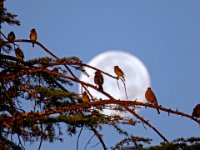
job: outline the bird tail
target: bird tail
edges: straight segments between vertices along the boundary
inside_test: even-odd
[[[101,85],[99,85],[99,91],[103,91],[103,86]]]
[[[158,108],[157,111],[159,115],[160,113],[159,109]]]
[[[34,42],[32,42],[32,47],[34,47]]]

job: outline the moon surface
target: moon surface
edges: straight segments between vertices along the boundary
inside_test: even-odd
[[[104,91],[108,93],[114,97],[116,99],[125,100],[136,100],[144,102],[146,101],[144,94],[148,86],[149,88],[150,86],[150,76],[148,71],[146,67],[142,61],[138,58],[132,54],[123,51],[115,50],[111,50],[113,51],[108,51],[100,54],[93,58],[88,64],[89,65],[97,68],[114,76],[116,76],[114,72],[114,66],[118,66],[121,68],[125,75],[125,82],[126,86],[127,96],[126,95],[124,85],[121,80],[117,80],[103,74],[104,79],[104,83],[103,85]],[[95,70],[85,67],[86,72],[89,74],[89,77],[84,74],[81,74],[80,79],[81,80],[95,85],[94,80],[93,82]],[[90,92],[95,98],[99,98],[103,99],[108,98],[94,89],[88,88]],[[104,109],[104,113],[108,115],[113,114],[118,114],[118,112],[112,110],[106,109]],[[82,87],[79,87],[79,90],[81,94],[82,92]],[[127,116],[127,113],[123,115]],[[127,98],[128,95],[128,99]]]

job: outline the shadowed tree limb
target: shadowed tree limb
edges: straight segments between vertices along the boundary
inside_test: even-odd
[[[148,126],[154,130],[164,141],[165,142],[169,142],[156,128],[147,121],[140,116],[132,110],[127,107],[124,107],[125,109],[137,118],[142,121],[142,123],[146,124]]]
[[[174,110],[159,106],[155,107],[156,106],[151,104],[145,103],[144,103],[136,101],[131,101],[113,100],[102,100],[100,101],[94,101],[86,103],[76,104],[68,106],[61,107],[38,112],[32,112],[20,113],[19,115],[22,117],[33,117],[34,115],[39,117],[40,116],[50,115],[53,114],[57,113],[61,113],[65,111],[69,111],[83,108],[91,106],[103,106],[109,104],[116,104],[122,106],[122,107],[133,106],[137,105],[138,106],[143,106],[153,108],[159,108],[159,110],[161,110],[165,112],[174,114],[178,115],[191,119],[199,124],[200,124],[200,120],[197,119],[193,117],[192,116],[179,111]]]
[[[35,45],[36,44],[39,46],[50,55],[54,58],[58,60],[60,60],[60,58],[54,54],[44,46],[44,45],[37,41],[35,41]],[[67,70],[72,76],[73,78],[74,76],[74,80],[75,78],[78,82],[79,78],[76,77],[69,67],[65,64],[66,65],[64,65]],[[32,40],[20,39],[18,39],[13,42],[25,42],[32,43]],[[82,86],[86,89],[87,89],[83,84]]]
[[[101,143],[103,147],[104,150],[107,150],[107,148],[102,138],[102,137],[95,128],[91,125],[89,125],[91,129],[97,137]]]
[[[40,142],[38,148],[38,150],[40,150],[43,142],[43,135],[41,135],[40,138]],[[43,131],[43,126],[41,122],[40,127],[41,125],[41,131]]]
[[[36,112],[21,113],[20,115],[28,118],[30,117],[37,116],[35,117],[49,115],[62,112],[76,109],[80,109],[83,107],[93,106],[97,106],[101,105],[103,106],[107,104],[114,104],[119,105],[124,108],[138,119],[151,128],[165,141],[168,142],[168,140],[153,126],[147,121],[140,116],[128,107],[131,106],[143,106],[161,110],[167,112],[168,114],[171,113],[189,118],[195,121],[199,124],[200,124],[200,120],[198,120],[195,118],[187,114],[178,111],[178,110],[174,111],[174,110],[163,107],[145,103],[134,101],[123,101],[114,99],[111,95],[104,91],[100,91],[93,85],[80,80],[81,79],[77,78],[69,67],[69,65],[73,65],[84,66],[91,68],[95,70],[99,70],[99,69],[96,68],[85,64],[77,63],[66,64],[63,64],[66,68],[70,75],[60,74],[62,73],[53,72],[43,67],[32,67],[31,69],[27,69],[21,70],[18,72],[11,73],[7,74],[1,73],[0,76],[1,79],[9,80],[10,79],[11,80],[18,76],[21,76],[26,74],[30,74],[38,72],[42,72],[49,73],[53,75],[57,75],[61,77],[69,79],[75,82],[81,84],[87,91],[87,87],[90,87],[100,92],[109,98],[109,100],[100,101],[90,102],[86,104],[79,104],[68,106],[61,107],[44,111]],[[38,45],[45,51],[53,57],[59,61],[60,59],[43,45],[40,42],[36,41],[35,43]],[[104,148],[105,149],[107,148],[106,147],[101,136],[96,129],[92,126],[90,126],[91,129],[95,134],[98,138]],[[23,40],[16,40],[13,42],[28,42],[32,43],[32,41],[30,40],[25,40],[21,39]],[[24,87],[20,87],[24,90],[33,96],[34,94],[30,91]],[[100,71],[105,74],[113,78],[118,78],[107,73],[100,70]],[[10,118],[12,120],[13,120],[11,116]],[[60,64],[58,63],[58,65],[62,65]]]
[[[65,112],[63,111],[68,111],[72,110],[79,109],[90,106],[96,106],[110,104],[117,104],[123,107],[126,107],[126,109],[128,111],[132,114],[137,118],[154,130],[163,140],[168,142],[168,140],[153,126],[147,121],[145,120],[133,111],[128,108],[127,107],[128,106],[136,105],[140,105],[152,107],[154,107],[149,104],[147,104],[135,101],[128,101],[110,100],[104,100],[100,101],[95,101],[87,103],[77,104],[60,108],[57,108],[44,111],[38,112],[32,112],[22,113],[18,115],[21,117],[32,118],[33,116],[35,117],[39,117],[53,114],[58,113]],[[181,112],[179,112],[169,109],[162,107],[161,106],[160,110],[170,111],[170,113],[172,113],[187,117],[188,118],[192,119],[198,123],[199,124],[200,124],[199,120]],[[99,139],[101,143],[104,148],[105,150],[106,148],[105,144],[103,141],[101,137],[97,131],[96,131],[94,127],[90,126],[91,129]],[[11,121],[15,118],[10,117]]]

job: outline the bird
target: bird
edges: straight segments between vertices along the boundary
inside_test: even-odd
[[[37,33],[35,29],[33,28],[31,31],[30,35],[30,39],[32,42],[32,47],[34,47],[34,42],[38,41],[37,40]]]
[[[103,87],[104,79],[102,73],[101,75],[101,71],[97,70],[95,73],[94,79],[94,83],[98,85],[98,87],[99,91],[103,91]]]
[[[9,42],[14,42],[15,39],[15,35],[13,31],[12,31],[8,34],[7,38]]]
[[[158,102],[156,97],[154,93],[150,87],[148,87],[145,93],[145,97],[147,101],[153,104],[158,106]],[[159,115],[160,113],[159,109],[158,108],[157,111]]]
[[[58,68],[55,68],[51,71],[58,73]]]
[[[86,91],[85,90],[82,94],[82,102],[85,103],[90,102],[89,96],[88,95]]]
[[[125,82],[124,73],[119,67],[120,66],[114,66],[114,71],[118,78],[120,78],[121,77]]]
[[[194,108],[192,114],[193,117],[195,117],[199,118],[200,116],[200,104],[197,104]]]
[[[24,57],[23,51],[19,48],[19,47],[15,49],[15,54],[17,59],[21,61],[23,61]]]

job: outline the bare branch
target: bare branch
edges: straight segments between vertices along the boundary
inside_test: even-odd
[[[90,126],[91,129],[97,137],[101,143],[103,147],[104,150],[107,150],[106,146],[102,138],[102,137],[95,128],[91,125]]]
[[[76,150],[78,150],[79,140],[81,134],[83,129],[83,127],[81,127],[81,129],[78,135],[77,140],[76,146]]]
[[[84,149],[85,150],[86,150],[87,147],[92,139],[95,135],[94,133],[88,141]]]
[[[76,104],[68,106],[52,109],[47,110],[38,112],[29,112],[18,114],[22,117],[25,117],[30,118],[28,117],[39,116],[37,117],[49,115],[57,113],[62,113],[62,112],[74,110],[83,108],[91,106],[98,106],[102,105],[103,106],[109,104],[115,104],[119,105],[123,107],[132,106],[143,106],[152,108],[156,109],[154,108],[164,111],[168,113],[172,113],[178,115],[191,119],[199,124],[200,124],[200,120],[197,119],[193,117],[192,116],[179,111],[166,108],[165,107],[157,106],[150,104],[145,103],[136,101],[131,101],[113,100],[103,100],[99,101],[94,101],[86,103]]]
[[[40,142],[38,148],[38,150],[40,150],[41,146],[42,146],[43,138],[43,127],[42,122],[40,125],[42,133],[42,135],[40,137]]]
[[[147,121],[145,120],[136,113],[127,107],[123,107],[137,118],[143,122],[144,123],[155,131],[165,142],[169,142],[156,128]]]

